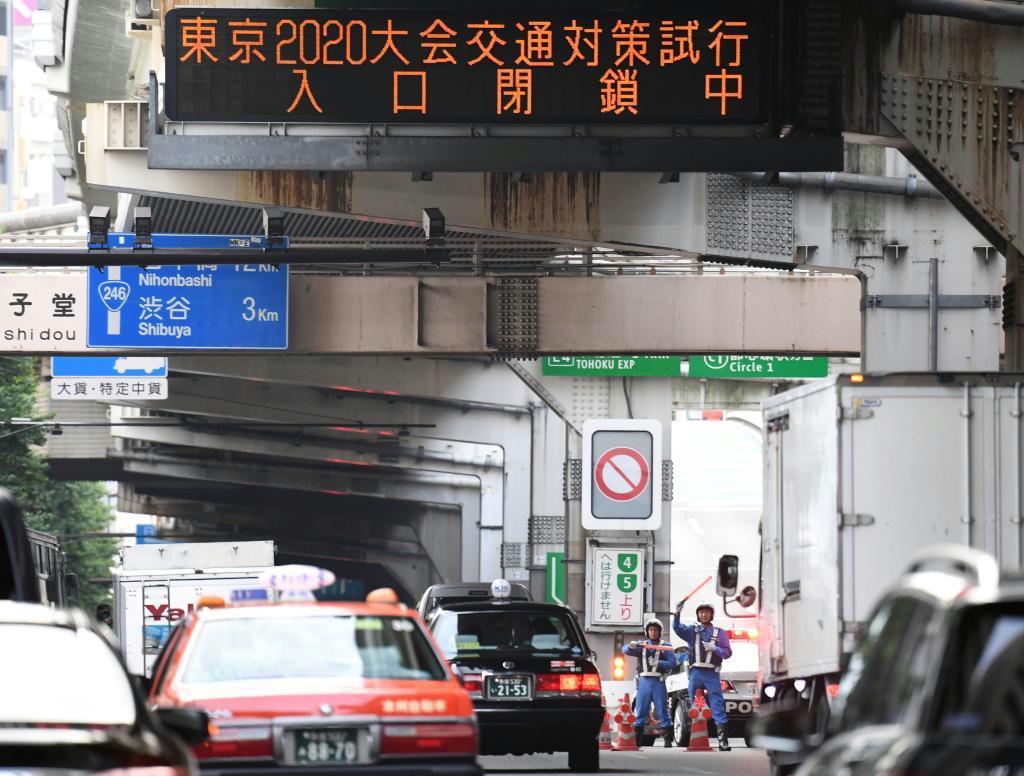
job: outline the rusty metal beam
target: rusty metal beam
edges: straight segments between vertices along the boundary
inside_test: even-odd
[[[1007,282],[1003,307],[1006,333],[1006,369],[1024,369],[1024,295],[1019,291],[1024,270],[1019,257],[1024,248],[1024,100],[1021,95],[1024,66],[1024,29],[1019,24],[1024,12],[1017,4],[955,0],[901,0],[895,4],[845,2],[846,130],[891,139],[918,169],[1007,260]]]

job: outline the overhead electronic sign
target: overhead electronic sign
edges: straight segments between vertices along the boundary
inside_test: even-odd
[[[775,0],[696,0],[692,2],[640,2],[618,11],[591,10],[601,4],[556,11],[550,5],[473,9],[359,10],[175,8],[166,17],[166,114],[174,121],[432,124],[590,124],[595,125],[764,124],[770,121],[779,15]]]

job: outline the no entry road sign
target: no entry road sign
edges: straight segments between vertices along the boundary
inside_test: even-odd
[[[650,479],[650,465],[643,454],[631,447],[615,447],[602,454],[595,465],[594,482],[599,491],[606,497],[616,502],[626,502],[637,498],[647,489]]]
[[[584,425],[583,471],[585,479],[582,490],[583,526],[590,530],[656,530],[661,524],[661,491],[662,443],[660,422],[651,420],[588,420]]]

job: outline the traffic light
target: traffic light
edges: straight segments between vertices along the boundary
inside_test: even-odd
[[[624,641],[624,634],[621,630],[614,633],[614,652],[612,666],[612,681],[621,681],[625,679],[626,675],[626,662],[625,657],[622,653]]]

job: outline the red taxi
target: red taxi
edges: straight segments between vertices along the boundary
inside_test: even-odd
[[[478,734],[471,698],[450,671],[418,616],[398,603],[393,591],[374,591],[365,603],[264,602],[226,606],[206,600],[174,630],[154,669],[149,698],[150,706],[199,708],[208,712],[213,722],[210,739],[194,749],[204,774],[305,774],[343,772],[347,774],[450,774],[474,776],[483,772],[477,764]],[[275,568],[269,581],[301,578],[304,573]],[[304,566],[312,572],[318,588],[331,573]]]

